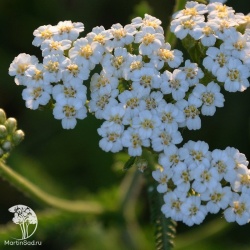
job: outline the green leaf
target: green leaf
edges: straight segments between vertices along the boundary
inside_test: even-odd
[[[124,171],[125,169],[125,171],[131,168],[135,162],[135,161],[137,157],[130,157],[129,159],[125,164],[123,168]]]
[[[174,238],[176,233],[176,227],[177,223],[174,221],[170,219],[165,217],[161,210],[162,205],[164,204],[163,195],[158,192],[155,184],[149,187],[148,191],[148,195],[150,203],[151,218],[153,225],[154,223],[156,249],[159,250],[168,250],[172,249],[174,244],[173,241]]]

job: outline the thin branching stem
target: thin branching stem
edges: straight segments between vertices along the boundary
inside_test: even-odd
[[[47,193],[9,167],[4,163],[0,161],[0,176],[8,181],[23,192],[25,194],[29,196],[34,200],[38,202],[57,209],[63,210],[68,212],[96,214],[97,215],[106,212],[106,210],[100,203],[92,201],[69,200],[61,198],[59,198]]]

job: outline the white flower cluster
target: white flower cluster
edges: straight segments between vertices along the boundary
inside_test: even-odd
[[[182,40],[185,39],[192,43],[190,38],[200,45],[205,47],[206,51],[206,56],[203,61],[203,65],[205,69],[211,72],[218,82],[229,92],[244,91],[249,85],[248,79],[250,75],[250,39],[248,26],[250,22],[250,17],[242,14],[237,14],[232,8],[217,2],[206,5],[191,1],[186,4],[185,9],[179,11],[173,15],[174,20],[171,23],[171,30],[176,36]]]
[[[163,167],[153,171],[153,178],[158,182],[157,191],[164,194],[164,200],[165,204],[162,207],[162,211],[166,216],[176,221],[181,221],[190,226],[194,224],[200,224],[205,218],[208,213],[216,214],[222,209],[225,219],[229,222],[236,222],[241,225],[248,223],[250,220],[250,171],[247,167],[248,163],[244,154],[240,153],[236,148],[228,147],[224,150],[220,150],[216,149],[211,152],[209,150],[208,144],[202,141],[188,141],[179,149],[175,146],[170,147],[159,156],[159,163]]]
[[[175,146],[183,141],[179,128],[186,127],[190,130],[196,130],[201,128],[200,114],[207,116],[214,116],[217,107],[224,107],[224,97],[220,90],[222,85],[228,92],[243,91],[249,86],[250,52],[249,48],[250,32],[248,25],[250,18],[241,14],[235,14],[233,9],[218,2],[206,5],[195,2],[187,2],[185,9],[174,14],[170,29],[177,37],[205,52],[201,68],[197,63],[183,59],[183,53],[176,49],[171,49],[171,45],[165,41],[161,20],[147,14],[142,18],[137,16],[129,25],[113,24],[109,30],[102,26],[96,27],[83,38],[78,38],[79,33],[84,30],[83,24],[69,21],[60,22],[55,26],[48,25],[39,27],[34,33],[33,45],[41,47],[44,63],[39,63],[36,57],[25,54],[21,54],[14,59],[9,68],[9,74],[15,77],[16,84],[26,86],[22,94],[28,108],[35,109],[43,105],[52,105],[55,119],[62,120],[62,127],[69,130],[75,127],[77,119],[84,119],[87,115],[87,110],[94,114],[96,118],[104,120],[98,132],[102,138],[98,144],[104,151],[116,153],[126,148],[130,156],[141,156],[143,147],[150,148],[160,155],[159,162],[163,167],[163,171],[159,170],[153,172],[153,177],[161,183],[157,191],[165,194],[166,205],[162,208],[167,217],[183,221],[189,225],[200,223],[208,212],[215,213],[224,208],[225,218],[229,221],[235,220],[241,225],[249,220],[249,205],[245,201],[249,179],[246,159],[243,164],[237,162],[241,155],[237,150],[228,148],[224,151],[216,150],[209,152],[207,144],[200,142],[189,142],[179,149]],[[86,83],[90,80],[90,98],[88,101]],[[224,180],[230,183],[232,190],[221,185]],[[174,188],[170,192],[170,183]]]

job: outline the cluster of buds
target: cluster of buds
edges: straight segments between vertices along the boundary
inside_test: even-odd
[[[6,115],[3,109],[0,109],[0,159],[4,159],[14,147],[18,145],[24,138],[24,134],[22,130],[17,130],[17,122],[15,118],[6,118]]]

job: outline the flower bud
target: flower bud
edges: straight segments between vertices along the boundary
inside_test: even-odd
[[[4,125],[0,125],[0,139],[4,139],[7,135],[8,134],[7,131],[6,127]]]
[[[9,141],[5,141],[2,146],[3,150],[6,152],[10,151],[12,147],[11,142]]]
[[[4,124],[6,120],[6,115],[3,109],[0,109],[0,124]]]
[[[17,122],[15,118],[10,117],[10,118],[7,119],[5,123],[5,125],[9,134],[10,134],[14,133],[17,127]]]
[[[13,135],[12,138],[12,140],[15,146],[19,144],[24,138],[24,132],[21,130],[16,130]]]

